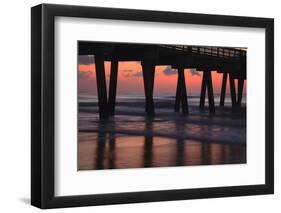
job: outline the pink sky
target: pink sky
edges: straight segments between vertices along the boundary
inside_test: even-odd
[[[118,69],[117,95],[132,94],[144,95],[143,79],[141,74],[142,72],[142,68],[139,62],[119,62]],[[176,91],[177,74],[169,69],[169,67],[165,66],[156,66],[155,78],[154,91],[154,95],[161,95],[165,94],[170,95],[174,95]],[[95,64],[79,64],[78,68],[79,78],[79,92],[90,92],[96,95],[96,83]],[[189,69],[185,69],[185,76],[187,91],[187,95],[194,95],[200,93],[202,78],[202,72],[196,72],[192,74]],[[213,83],[214,93],[220,93],[222,79],[222,75],[214,71],[212,74],[212,79]],[[107,83],[107,87],[109,82],[110,68],[110,62],[105,62],[105,68]],[[229,92],[229,85],[227,85],[227,92]],[[245,94],[245,88],[244,91]]]

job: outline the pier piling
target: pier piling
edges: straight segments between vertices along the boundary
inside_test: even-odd
[[[104,61],[103,57],[99,55],[96,55],[95,59],[96,73],[96,79],[98,96],[98,100],[99,112],[100,118],[108,118],[109,114],[108,112],[107,97],[106,79],[105,74]]]
[[[108,105],[109,115],[111,115],[111,116],[115,114],[115,110],[116,94],[117,85],[118,67],[118,61],[116,60],[112,60],[111,63],[110,79],[109,92],[109,96]]]
[[[202,83],[201,88],[200,103],[200,107],[199,105],[200,110],[203,110],[205,105],[205,101],[206,91],[207,89],[208,95],[209,112],[212,114],[215,113],[215,107],[214,100],[213,87],[212,82],[211,71],[207,70],[208,71],[203,71]]]
[[[154,107],[153,93],[154,81],[155,69],[155,65],[150,61],[143,61],[142,64],[143,76],[145,95],[145,110],[147,114],[147,115],[152,116],[155,114]]]

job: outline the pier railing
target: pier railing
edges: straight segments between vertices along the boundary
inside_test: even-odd
[[[198,54],[202,55],[209,56],[224,58],[240,58],[246,55],[246,51],[242,48],[238,48],[218,47],[203,47],[197,46],[199,47],[184,45],[160,45],[161,47],[173,50],[180,51],[187,53],[194,54]]]

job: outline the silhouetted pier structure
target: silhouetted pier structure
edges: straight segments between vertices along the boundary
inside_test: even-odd
[[[115,108],[118,68],[118,62],[127,61],[141,61],[144,82],[145,104],[145,110],[148,116],[152,116],[155,114],[153,96],[155,72],[155,66],[166,65],[178,70],[178,78],[175,99],[175,111],[179,112],[181,108],[182,114],[188,114],[188,101],[187,97],[188,81],[186,86],[184,69],[195,69],[203,73],[201,89],[200,104],[200,110],[204,109],[206,92],[207,90],[209,109],[210,113],[215,113],[215,108],[213,88],[211,72],[215,71],[223,75],[222,85],[221,89],[220,106],[223,107],[226,93],[226,89],[227,79],[229,79],[230,91],[233,110],[241,105],[244,83],[246,79],[246,51],[242,49],[222,47],[207,47],[183,45],[168,45],[146,44],[114,43],[106,42],[79,42],[78,50],[80,55],[94,55],[95,59],[98,99],[99,113],[101,118],[106,118],[115,114]],[[107,93],[105,72],[104,61],[111,61],[111,67],[109,89],[109,96],[107,99]],[[235,80],[238,79],[238,91],[236,95]]]

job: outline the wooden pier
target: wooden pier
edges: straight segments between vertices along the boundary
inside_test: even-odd
[[[118,63],[124,61],[140,61],[142,66],[145,98],[145,110],[148,116],[153,116],[155,113],[153,97],[155,70],[156,66],[165,65],[177,69],[178,74],[177,87],[175,97],[175,104],[174,109],[176,113],[180,111],[184,114],[189,114],[187,92],[188,86],[186,86],[184,69],[192,69],[203,72],[200,100],[200,110],[204,109],[205,105],[206,91],[208,96],[208,101],[209,111],[211,114],[215,113],[215,105],[211,72],[217,72],[223,75],[220,100],[220,106],[223,107],[226,93],[226,88],[227,80],[229,80],[232,108],[235,109],[241,106],[244,83],[246,79],[246,51],[242,49],[222,47],[206,47],[183,45],[168,45],[146,44],[114,43],[106,42],[79,42],[78,47],[79,55],[94,55],[95,59],[99,112],[100,118],[107,118],[114,115],[115,109],[118,68]],[[104,63],[106,61],[111,61],[111,67],[109,89],[109,93],[107,93]],[[238,90],[236,95],[235,79],[238,80]]]

